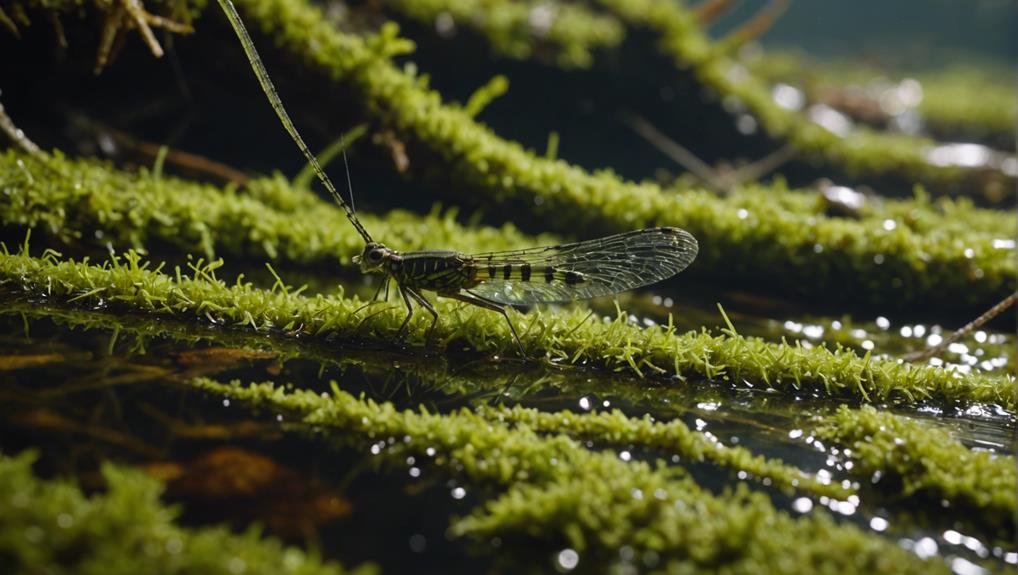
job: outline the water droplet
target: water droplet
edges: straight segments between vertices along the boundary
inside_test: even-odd
[[[794,510],[800,513],[806,513],[810,511],[813,507],[813,502],[808,498],[804,497],[800,497],[795,500],[792,505]]]
[[[916,555],[923,559],[927,559],[936,555],[938,548],[936,541],[929,537],[924,537],[915,543],[913,551]]]
[[[788,110],[801,110],[805,103],[805,97],[801,90],[787,84],[779,83],[772,88],[772,98],[777,105]]]
[[[579,559],[579,555],[574,549],[566,548],[559,552],[556,559],[559,567],[567,571],[574,569],[578,565]]]

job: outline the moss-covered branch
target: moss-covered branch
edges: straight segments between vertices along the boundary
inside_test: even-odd
[[[551,231],[565,232],[581,229],[594,233],[617,232],[650,225],[677,225],[690,231],[699,239],[702,251],[694,268],[708,274],[773,286],[775,290],[812,296],[817,299],[850,301],[889,308],[906,307],[908,302],[922,301],[927,309],[989,306],[1015,288],[1015,263],[1009,252],[993,249],[991,239],[972,231],[917,234],[903,220],[889,231],[880,220],[859,221],[823,218],[821,203],[812,214],[791,213],[775,205],[770,188],[750,190],[739,199],[723,200],[703,191],[672,195],[651,184],[628,185],[609,172],[591,174],[564,162],[540,158],[474,122],[462,108],[442,104],[440,96],[388,60],[386,56],[401,49],[393,30],[386,28],[381,36],[364,39],[338,32],[321,18],[319,11],[299,0],[244,0],[238,4],[250,26],[270,35],[283,50],[291,52],[332,78],[350,83],[367,115],[404,138],[428,149],[449,166],[443,173],[457,182],[457,189],[485,192],[485,205],[509,200],[534,215]]]
[[[671,326],[642,328],[629,324],[623,313],[613,321],[588,321],[591,317],[577,310],[570,312],[536,312],[512,315],[528,354],[563,362],[646,376],[670,376],[688,379],[728,380],[783,390],[807,390],[835,397],[850,397],[862,400],[925,399],[993,402],[1013,410],[1015,402],[1011,380],[977,375],[964,376],[947,370],[858,357],[854,352],[768,343],[755,338],[694,332],[678,335]],[[392,346],[405,312],[401,306],[385,304],[366,307],[359,300],[319,295],[308,298],[281,285],[266,291],[238,281],[232,286],[215,276],[216,266],[193,265],[191,278],[178,269],[172,276],[151,269],[133,252],[100,266],[63,260],[51,252],[43,258],[6,254],[0,255],[0,286],[60,303],[86,307],[111,306],[118,310],[244,326],[250,329],[274,329],[320,337],[329,337],[376,346]],[[409,342],[415,345],[427,344],[452,354],[467,348],[484,353],[505,353],[513,349],[513,339],[504,321],[497,314],[440,300],[437,307],[443,318],[428,340],[429,319],[418,314],[410,325]]]
[[[428,26],[436,26],[440,35],[451,35],[457,26],[475,30],[487,39],[496,53],[513,58],[524,59],[550,51],[555,63],[566,68],[590,66],[593,59],[592,50],[617,46],[625,36],[621,22],[609,15],[596,13],[586,6],[556,1],[532,0],[508,2],[495,0],[385,0],[384,6]]]
[[[875,572],[909,572],[946,571],[942,562],[925,562],[889,542],[846,525],[836,525],[823,511],[795,519],[775,509],[766,496],[741,489],[718,497],[699,487],[678,469],[621,459],[613,452],[590,451],[563,435],[542,435],[520,422],[509,424],[465,409],[441,416],[421,411],[398,411],[390,405],[356,398],[334,386],[331,398],[301,389],[287,392],[270,384],[238,385],[198,379],[192,385],[248,403],[288,413],[287,419],[331,435],[358,438],[382,458],[403,460],[409,454],[443,468],[472,486],[505,492],[473,515],[454,524],[453,533],[486,539],[490,535],[535,537],[592,554],[594,561],[607,560],[623,545],[659,553],[663,566],[670,570],[722,569],[732,573],[776,572],[783,565],[811,566],[817,570]],[[404,438],[395,443],[384,442],[385,437]]]
[[[648,416],[641,418],[631,418],[619,411],[582,414],[567,412],[552,413],[523,408],[493,408],[479,405],[477,411],[481,416],[494,421],[524,427],[539,433],[566,435],[578,440],[595,440],[601,445],[631,445],[667,453],[675,453],[688,462],[707,461],[732,470],[743,471],[751,476],[783,490],[799,489],[814,494],[844,499],[855,492],[837,484],[825,483],[777,460],[755,455],[750,451],[736,446],[726,446],[700,432],[694,432],[679,419],[663,422],[655,422]]]
[[[87,496],[71,480],[41,480],[32,473],[33,453],[26,452],[14,457],[0,456],[0,560],[9,573],[102,573],[114,575],[200,573],[229,575],[241,572],[254,574],[337,575],[348,572],[336,563],[326,562],[297,548],[284,546],[277,539],[262,536],[255,528],[236,535],[227,528],[184,528],[177,523],[178,510],[160,503],[161,484],[141,472],[105,463],[102,470],[109,490],[102,494]],[[374,569],[359,568],[355,573],[373,573]]]
[[[147,174],[129,174],[102,163],[84,160],[72,161],[52,155],[47,163],[61,172],[44,169],[39,163],[25,163],[27,157],[9,150],[0,156],[0,221],[2,225],[36,228],[70,247],[111,246],[116,250],[132,249],[144,252],[170,247],[179,252],[204,254],[208,259],[222,254],[234,258],[277,259],[293,264],[326,264],[351,266],[350,258],[363,250],[363,242],[338,209],[304,189],[295,188],[279,176],[250,181],[243,190],[215,187]],[[556,243],[556,238],[524,236],[510,225],[469,229],[455,223],[453,212],[422,217],[403,211],[394,211],[381,218],[366,214],[361,216],[372,233],[400,249],[419,249],[454,246],[465,251],[489,251],[523,247],[537,242]]]
[[[818,437],[844,447],[845,457],[855,463],[850,472],[860,478],[878,477],[905,496],[931,501],[947,500],[955,507],[977,510],[985,523],[995,526],[1010,524],[1013,533],[1015,513],[1018,508],[1018,477],[1015,459],[1009,456],[971,450],[954,439],[946,432],[926,424],[877,410],[868,405],[856,411],[842,405],[835,414],[819,420],[816,432]]]

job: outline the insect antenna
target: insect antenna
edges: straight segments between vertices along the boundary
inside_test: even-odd
[[[305,143],[291,120],[245,27],[231,0],[217,0],[226,15],[240,42],[260,84],[270,103],[284,127],[314,170],[319,179],[337,203],[345,212],[347,217],[366,243],[374,243],[372,239],[357,217],[352,205],[352,186],[350,205],[344,200]],[[347,167],[348,186],[350,181]],[[346,163],[346,156],[344,151],[344,163]]]
[[[347,157],[346,147],[344,146],[342,152],[346,176],[348,188],[348,192],[350,199],[350,207],[352,212],[356,215],[356,211],[353,194],[351,177]]]

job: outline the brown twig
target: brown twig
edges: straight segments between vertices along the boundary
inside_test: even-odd
[[[951,344],[956,342],[970,333],[1001,314],[1018,301],[1018,290],[1008,296],[975,319],[956,331],[937,345],[927,349],[910,353],[903,356],[906,361],[912,362],[925,361],[942,352]]]
[[[123,4],[146,44],[154,56],[158,58],[163,57],[163,52],[162,48],[156,39],[147,19],[147,13],[142,6],[140,0],[122,0]]]
[[[20,38],[20,32],[15,22],[5,12],[1,6],[0,9],[0,25],[8,29],[15,38]]]
[[[0,105],[0,131],[3,131],[13,143],[32,156],[44,161],[46,160],[45,153],[20,129],[15,125],[13,121],[7,114],[1,102]]]
[[[693,10],[699,23],[703,25],[709,24],[730,11],[735,4],[734,0],[708,0],[696,6]]]
[[[744,182],[756,180],[773,171],[794,157],[796,150],[787,144],[761,159],[734,170],[723,170],[712,167],[704,162],[692,152],[671,139],[656,129],[649,121],[634,113],[623,113],[623,119],[634,131],[667,156],[694,175],[702,183],[718,193],[730,194],[732,189]]]
[[[126,132],[110,127],[103,123],[76,112],[70,112],[70,121],[75,128],[80,129],[87,137],[97,138],[101,136],[110,139],[116,145],[149,161],[158,157],[162,148],[166,148],[164,162],[177,168],[182,172],[189,175],[209,176],[216,181],[244,185],[250,178],[247,174],[231,166],[197,154],[173,149],[157,143],[139,139]]]
[[[733,46],[740,46],[757,38],[772,27],[777,20],[789,6],[791,0],[772,0],[749,20],[721,41]]]
[[[100,38],[97,53],[96,64],[94,70],[95,75],[100,74],[109,60],[110,54],[115,40],[120,30],[123,17],[123,9],[121,3],[114,3],[104,17],[103,27]]]

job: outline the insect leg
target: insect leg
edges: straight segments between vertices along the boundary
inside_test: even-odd
[[[509,318],[504,306],[498,303],[477,295],[467,290],[465,295],[463,292],[453,293],[439,294],[443,297],[454,299],[486,309],[500,313],[505,319],[510,329],[516,343],[523,357],[526,357],[526,352],[516,331],[514,326]]]
[[[376,301],[384,288],[385,292],[385,300],[383,301],[388,301],[389,289],[389,283],[392,276],[386,275],[382,283],[380,283],[373,296],[371,301]]]
[[[429,337],[435,328],[438,320],[438,313],[430,302],[422,295],[414,290],[408,288],[407,290],[412,297],[433,316],[433,320],[428,330],[427,335]]]
[[[397,332],[397,339],[401,338],[413,314],[413,309],[410,298],[408,295],[408,289],[397,283],[397,288],[405,303],[408,311],[407,315]]]

